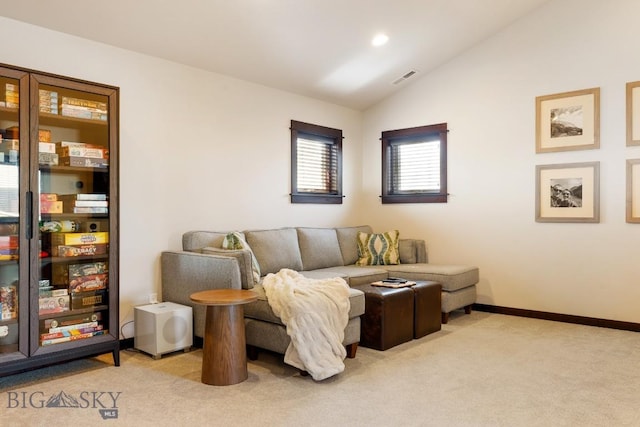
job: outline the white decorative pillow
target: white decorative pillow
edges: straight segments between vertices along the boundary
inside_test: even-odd
[[[400,264],[399,247],[399,230],[393,230],[385,233],[370,233],[358,232],[357,237],[359,259],[357,260],[356,265],[364,266],[365,265],[391,265]]]
[[[247,242],[243,237],[240,232],[229,232],[224,238],[222,244],[222,248],[231,250],[236,249],[242,249],[247,250],[251,253],[252,265],[252,270],[254,282],[257,285],[260,281],[260,268],[256,258]]]

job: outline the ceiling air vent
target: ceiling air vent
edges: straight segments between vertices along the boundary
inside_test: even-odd
[[[399,78],[394,81],[393,82],[394,85],[398,84],[411,77],[417,73],[417,71],[415,70],[410,70],[410,71],[406,73]]]

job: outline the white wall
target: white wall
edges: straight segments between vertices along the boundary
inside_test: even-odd
[[[640,323],[640,244],[640,225],[625,223],[625,159],[640,158],[640,147],[625,147],[625,83],[640,80],[640,58],[635,47],[640,40],[640,27],[636,20],[640,13],[640,2],[633,0],[554,0],[534,13],[417,81],[399,93],[366,112],[364,117],[363,166],[364,211],[369,212],[369,222],[377,229],[399,228],[402,235],[427,239],[431,262],[476,264],[480,268],[479,303]],[[441,122],[447,122],[450,130],[448,141],[448,181],[451,195],[448,204],[420,205],[381,205],[377,197],[380,191],[380,131]],[[601,149],[535,154],[535,96],[601,87]],[[599,161],[601,174],[600,224],[535,223],[535,165]]]
[[[181,248],[181,233],[194,229],[228,230],[303,225],[325,226],[357,224],[358,212],[355,208],[360,187],[361,113],[333,105],[89,41],[0,17],[0,62],[120,87],[121,235],[121,270],[120,274],[121,324],[133,318],[133,305],[147,302],[149,293],[156,292],[160,295],[159,256],[162,250]],[[290,139],[289,126],[292,119],[343,129],[344,138],[343,147],[345,159],[344,186],[345,199],[341,206],[291,205],[288,196],[290,185]],[[131,325],[126,326],[123,337],[132,337]]]
[[[425,238],[428,243],[431,262],[477,264],[480,268],[479,302],[483,303],[640,323],[639,225],[625,223],[625,158],[640,158],[640,147],[625,147],[624,84],[640,79],[640,58],[633,48],[640,39],[640,27],[634,22],[640,11],[640,4],[633,0],[554,0],[543,8],[407,87],[404,91],[363,114],[359,112],[13,21],[0,17],[0,62],[118,86],[121,90],[121,323],[132,320],[132,305],[146,302],[149,292],[160,292],[159,255],[162,250],[180,248],[180,235],[188,229],[239,229],[300,225],[329,226],[368,223],[379,231],[399,227],[402,236]],[[380,205],[380,131],[441,122],[449,123],[449,203],[429,205]],[[293,119],[344,129],[344,205],[293,205],[289,204],[289,120]],[[601,161],[601,222],[597,224],[545,224],[534,222],[535,164]],[[593,87],[601,87],[601,149],[535,155],[535,96]],[[124,328],[124,337],[132,337],[132,328]]]

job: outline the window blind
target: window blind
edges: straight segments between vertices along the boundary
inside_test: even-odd
[[[440,140],[431,140],[429,141],[405,142],[400,141],[394,142],[390,145],[390,159],[389,189],[392,194],[435,192],[440,191],[441,185],[440,180],[441,176],[440,169]]]
[[[333,140],[329,139],[314,138],[314,139],[299,136],[297,140],[297,191],[302,192],[333,194],[338,192],[337,183],[337,149]]]

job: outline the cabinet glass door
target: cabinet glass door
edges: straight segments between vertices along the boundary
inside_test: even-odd
[[[37,346],[40,352],[106,337],[113,322],[109,320],[110,222],[110,131],[109,96],[93,90],[93,86],[79,84],[68,86],[66,81],[57,82],[55,78],[36,78],[31,87],[32,100],[37,96],[38,109],[37,114],[37,146],[37,189],[35,193],[38,219],[35,236],[38,243],[38,321]],[[32,134],[32,147],[36,143]]]
[[[19,357],[27,354],[28,296],[28,247],[26,238],[21,235],[21,225],[28,216],[21,213],[21,196],[26,190],[26,176],[20,172],[28,167],[21,168],[21,164],[28,165],[28,154],[23,160],[22,151],[28,152],[28,116],[26,106],[28,106],[28,81],[25,73],[0,67],[0,133],[2,139],[0,145],[0,361],[9,358]]]

